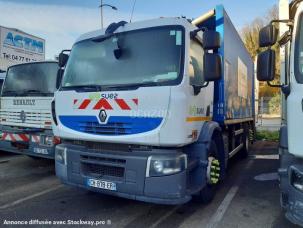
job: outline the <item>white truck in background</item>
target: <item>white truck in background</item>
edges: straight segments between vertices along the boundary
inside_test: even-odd
[[[6,77],[4,82],[0,100],[0,113],[1,135],[0,148],[5,151],[23,154],[34,157],[41,157],[53,159],[54,155],[55,147],[60,141],[58,138],[53,136],[52,127],[51,106],[51,102],[53,98],[56,87],[59,83],[57,80],[58,62],[34,62],[15,65],[8,68]]]
[[[258,58],[257,75],[259,81],[267,81],[270,86],[280,87],[282,91],[282,126],[280,130],[280,141],[279,146],[280,162],[280,166],[278,171],[280,179],[281,199],[281,205],[285,212],[287,218],[294,223],[303,226],[303,142],[302,138],[303,120],[303,0],[294,0],[290,3],[286,0],[280,0],[280,6],[279,19],[273,21],[259,32],[259,46],[263,48],[267,48],[267,50],[259,54]],[[281,69],[281,81],[280,85],[274,85],[270,82],[275,79],[275,72],[276,52],[271,48],[275,45],[280,45]],[[280,27],[280,35],[278,40],[278,27]]]
[[[159,204],[181,204],[189,201],[193,197],[203,202],[208,202],[213,198],[219,182],[224,179],[228,159],[239,153],[247,157],[249,144],[253,141],[254,125],[254,68],[252,59],[222,5],[192,21],[182,18],[164,18],[132,23],[121,22],[112,24],[105,30],[99,30],[82,35],[75,43],[69,56],[61,52],[59,57],[60,73],[63,77],[61,86],[55,93],[55,97],[52,107],[54,134],[62,139],[62,144],[56,146],[56,173],[63,183],[107,194]]]

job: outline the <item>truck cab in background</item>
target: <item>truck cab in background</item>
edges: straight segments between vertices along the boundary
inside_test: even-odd
[[[59,143],[59,139],[53,135],[52,129],[51,104],[58,81],[57,82],[58,62],[33,62],[30,63],[15,65],[8,68],[1,95],[0,102],[0,113],[1,135],[0,148],[5,151],[23,154],[35,157],[54,158],[55,145]]]
[[[280,165],[278,172],[280,178],[281,200],[281,207],[285,210],[287,218],[294,223],[303,226],[303,143],[302,139],[303,119],[303,0],[295,0],[290,3],[286,0],[280,0],[280,6],[279,19],[273,21],[267,26],[260,31],[259,40],[259,47],[267,47],[267,50],[259,54],[258,58],[257,75],[259,81],[267,81],[270,86],[276,86],[281,88],[282,94],[282,126],[280,130],[280,141],[279,145]],[[280,85],[274,85],[270,82],[275,79],[275,71],[276,53],[271,47],[275,45],[280,45],[281,69],[281,81]],[[280,30],[280,36],[279,36],[278,26]]]
[[[223,7],[217,7],[193,21],[182,18],[164,18],[132,23],[121,22],[112,24],[105,30],[94,31],[83,35],[76,41],[69,56],[63,53],[59,57],[60,72],[64,71],[61,87],[55,93],[55,97],[52,107],[54,134],[62,139],[62,143],[56,147],[56,173],[63,183],[106,194],[160,204],[180,204],[188,202],[193,197],[202,202],[209,202],[213,198],[219,182],[223,180],[229,159],[239,152],[247,157],[249,144],[253,141],[254,123],[254,92],[253,61]]]

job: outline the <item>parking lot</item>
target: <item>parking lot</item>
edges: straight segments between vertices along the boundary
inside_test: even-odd
[[[269,142],[256,142],[252,148],[250,157],[246,159],[235,158],[230,162],[227,178],[221,185],[213,202],[208,205],[203,205],[193,202],[180,206],[169,206],[157,205],[102,195],[62,185],[55,177],[54,162],[49,160],[37,160],[21,155],[12,155],[1,151],[0,160],[0,225],[9,224],[14,221],[25,222],[36,224],[46,223],[51,221],[49,226],[56,226],[54,222],[77,225],[79,227],[87,227],[86,223],[95,222],[105,226],[118,227],[294,227],[284,217],[279,204],[279,190],[276,171],[278,167],[277,144]]]

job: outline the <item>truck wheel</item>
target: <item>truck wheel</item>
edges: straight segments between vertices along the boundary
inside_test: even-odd
[[[250,145],[248,134],[246,130],[244,133],[243,131],[242,144],[243,142],[243,147],[240,152],[241,157],[243,158],[247,158],[249,154],[249,143]]]
[[[207,175],[206,173],[207,178],[207,182],[205,186],[198,194],[193,196],[194,201],[205,204],[210,203],[213,199],[215,195],[217,188],[217,186],[220,180],[220,163],[218,159],[218,151],[216,143],[213,141],[211,142],[210,151],[208,157],[208,162]]]

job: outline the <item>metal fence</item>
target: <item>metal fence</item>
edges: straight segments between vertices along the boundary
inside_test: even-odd
[[[279,129],[281,125],[281,104],[279,98],[275,97],[260,97],[256,102],[256,124],[257,130],[264,130],[275,131],[279,130]]]

